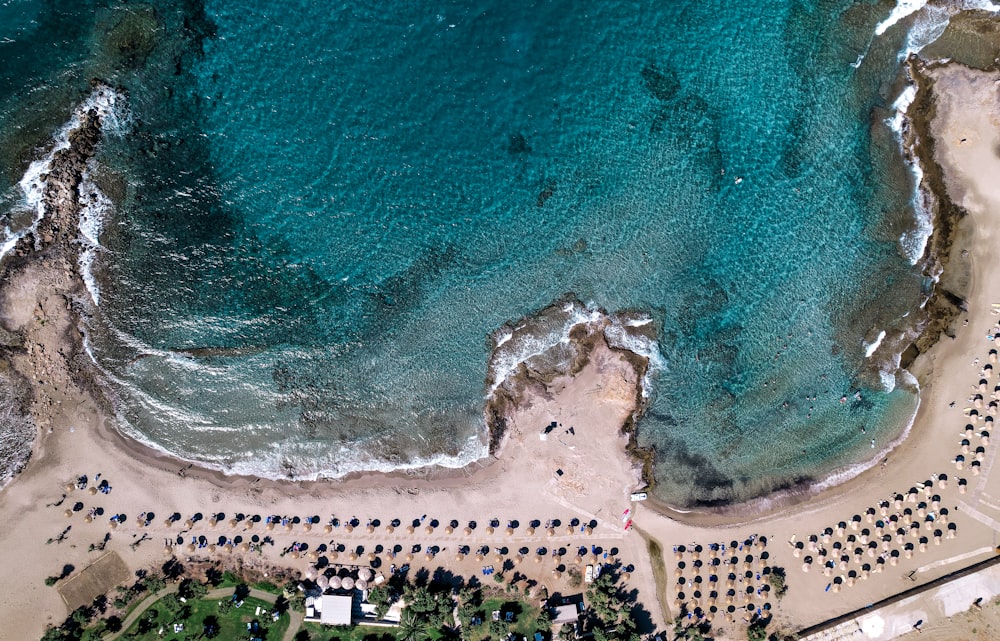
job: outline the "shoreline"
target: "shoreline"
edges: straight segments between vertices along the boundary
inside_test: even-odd
[[[127,435],[110,425],[114,411],[106,390],[96,375],[83,365],[74,372],[109,417],[102,423],[102,431],[110,443],[162,470],[192,469],[222,488],[249,481],[268,484],[351,489],[379,478],[417,480],[429,484],[480,475],[503,455],[506,425],[518,405],[518,397],[531,385],[547,385],[555,375],[573,375],[585,366],[598,341],[629,360],[642,378],[650,366],[649,359],[627,349],[608,346],[603,333],[611,316],[602,311],[603,321],[596,326],[576,324],[569,335],[578,355],[568,372],[541,372],[528,369],[522,361],[517,373],[508,377],[487,401],[484,408],[489,455],[458,467],[425,465],[409,469],[375,470],[352,472],[341,477],[323,477],[316,479],[274,478],[237,474],[151,446]],[[937,264],[941,274],[927,299],[928,319],[926,327],[904,352],[904,360],[909,365],[952,330],[959,312],[954,300],[960,300],[942,285],[955,226],[962,221],[963,211],[932,191],[941,184],[940,170],[933,160],[933,144],[926,129],[933,112],[926,104],[930,91],[923,76],[917,76],[918,92],[907,118],[908,148],[916,149],[929,185],[925,189],[933,195],[936,206],[933,231],[928,240],[924,271],[928,273]],[[682,508],[651,497],[650,504],[665,514],[683,521],[700,522],[704,519],[738,525],[749,514],[759,514],[762,507],[773,513],[832,490],[852,480],[830,483],[830,479],[843,474],[846,469],[861,466],[866,468],[853,476],[864,475],[908,436],[909,426],[877,457],[832,469],[824,478],[808,478],[751,499],[719,505]],[[656,451],[638,446],[636,435],[646,403],[641,387],[636,386],[636,410],[621,425],[621,433],[628,437],[627,453],[642,470],[643,483],[650,490],[657,484],[651,468]],[[35,259],[26,247],[22,247],[16,260],[9,261],[4,270],[16,270],[21,263]],[[75,296],[82,299],[85,285],[74,260],[72,274],[79,282]],[[78,301],[74,310],[74,325],[80,327],[80,316],[86,312]],[[82,343],[74,340],[71,361],[83,352]],[[552,308],[576,299],[570,293],[551,304]],[[914,56],[906,67],[915,69],[920,64]],[[905,357],[912,350],[916,350],[917,356]],[[921,111],[920,117],[913,117],[914,109]],[[919,409],[909,424],[918,420]],[[48,216],[44,220],[51,221],[58,217]]]
[[[110,532],[105,522],[81,522],[82,516],[57,517],[66,498],[128,516],[155,509],[158,518],[152,525],[116,524],[111,545],[133,570],[160,566],[163,547],[137,544],[163,535],[168,553],[200,563],[209,553],[182,553],[171,542],[181,527],[161,524],[165,515],[240,511],[290,515],[329,514],[380,518],[426,516],[486,522],[530,517],[575,519],[594,524],[594,533],[514,531],[505,535],[479,530],[462,539],[458,533],[336,532],[334,538],[355,544],[375,538],[407,545],[438,541],[447,547],[468,540],[489,546],[508,539],[511,546],[602,544],[638,566],[629,580],[650,608],[654,623],[666,622],[674,613],[656,597],[661,584],[650,564],[646,538],[663,546],[734,540],[763,533],[774,542],[772,565],[794,569],[802,562],[792,543],[843,520],[945,470],[956,478],[970,473],[971,493],[959,499],[956,482],[942,492],[962,533],[961,545],[980,555],[995,533],[979,515],[991,511],[987,489],[1000,496],[989,474],[993,458],[984,459],[982,477],[971,476],[979,467],[952,472],[959,431],[968,420],[954,403],[967,401],[988,346],[982,338],[998,320],[988,315],[1000,295],[990,254],[997,245],[991,226],[1000,210],[952,202],[953,181],[970,178],[941,158],[958,148],[935,129],[942,117],[934,93],[940,71],[959,77],[962,68],[941,64],[920,66],[918,74],[928,74],[914,104],[918,147],[931,188],[940,188],[938,214],[957,216],[946,225],[933,225],[944,237],[927,243],[946,254],[932,257],[947,266],[938,283],[946,303],[952,286],[965,284],[968,314],[956,313],[935,326],[936,339],[909,362],[920,387],[920,406],[881,466],[877,464],[844,481],[810,491],[825,480],[716,509],[680,510],[652,499],[636,504],[628,499],[647,471],[636,455],[636,417],[643,409],[642,382],[648,366],[634,353],[611,346],[601,326],[574,330],[579,354],[569,371],[540,377],[526,368],[512,395],[493,409],[504,427],[490,456],[463,467],[355,473],[339,479],[279,480],[232,475],[161,452],[119,432],[97,378],[88,368],[79,325],[87,294],[77,264],[73,189],[51,197],[52,214],[38,231],[44,245],[4,262],[0,303],[3,323],[24,340],[24,347],[3,347],[4,363],[32,384],[31,410],[38,432],[25,470],[0,493],[0,557],[14,577],[8,594],[0,594],[0,611],[32,634],[42,628],[41,611],[54,623],[66,607],[55,590],[41,587],[43,578],[67,560],[81,570],[93,559],[84,544]],[[831,610],[868,602],[880,586],[876,579],[833,600],[820,590],[828,580],[806,564],[780,614],[797,624],[823,618]],[[967,555],[946,543],[898,569],[930,580]],[[284,558],[271,548],[256,556],[214,557],[222,562],[277,565],[306,574],[309,562]],[[96,472],[112,478],[116,493],[106,497],[63,488],[80,474]],[[274,535],[322,543],[331,533],[291,528]],[[73,527],[71,546],[47,547],[40,542],[68,524]],[[540,563],[520,568],[555,587],[559,579]],[[459,573],[474,575],[479,563],[466,558],[451,565]],[[630,536],[622,514],[641,527],[642,537]],[[550,437],[542,430],[553,420],[560,429]],[[429,556],[424,566],[451,562]]]

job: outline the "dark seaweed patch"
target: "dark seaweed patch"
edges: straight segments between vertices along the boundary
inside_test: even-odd
[[[643,87],[657,100],[663,102],[667,102],[673,99],[680,89],[680,83],[675,72],[671,69],[662,69],[655,63],[647,63],[640,72]]]

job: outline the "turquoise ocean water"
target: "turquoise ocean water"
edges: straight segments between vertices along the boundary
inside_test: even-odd
[[[0,7],[0,125],[3,205],[10,226],[25,218],[18,182],[97,76],[120,88],[127,106],[103,146],[92,180],[113,203],[102,209],[92,268],[96,307],[88,323],[90,352],[118,399],[123,431],[170,452],[239,473],[307,477],[438,463],[455,466],[485,455],[483,413],[491,351],[507,326],[557,301],[580,300],[570,315],[629,310],[655,333],[649,406],[640,423],[640,443],[657,448],[658,495],[680,504],[743,499],[873,457],[906,427],[917,401],[895,373],[892,350],[917,314],[927,283],[921,273],[912,180],[887,121],[902,87],[899,57],[916,16],[874,35],[894,4],[844,1],[688,2],[518,2],[354,3],[178,1],[146,5],[108,1],[73,4],[14,0]],[[535,328],[529,351],[557,344],[567,329],[564,320]],[[882,330],[887,339],[865,357]]]

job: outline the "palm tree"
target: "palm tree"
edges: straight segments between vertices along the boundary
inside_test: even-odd
[[[398,641],[426,641],[428,635],[425,623],[417,617],[415,613],[409,612],[404,612],[399,624],[397,635]]]

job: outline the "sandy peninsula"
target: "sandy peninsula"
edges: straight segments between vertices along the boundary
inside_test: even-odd
[[[83,353],[79,319],[85,292],[77,271],[72,189],[51,194],[53,216],[7,265],[0,298],[0,325],[18,339],[5,348],[5,367],[31,385],[30,413],[38,430],[31,460],[20,475],[0,493],[0,565],[7,571],[0,597],[0,615],[15,639],[37,639],[48,624],[59,623],[75,605],[67,592],[45,586],[45,579],[69,569],[66,582],[108,552],[118,554],[128,572],[161,566],[171,556],[186,564],[215,560],[244,571],[308,576],[318,545],[339,551],[336,562],[354,565],[408,563],[473,576],[485,566],[509,563],[551,590],[569,591],[570,568],[605,559],[620,560],[641,604],[634,613],[644,631],[668,630],[673,618],[710,620],[714,638],[745,638],[746,623],[763,616],[773,632],[797,633],[995,555],[1000,521],[1000,481],[992,472],[995,455],[992,426],[997,407],[1000,282],[997,265],[1000,189],[998,73],[980,72],[954,64],[915,68],[923,98],[932,101],[922,161],[933,164],[946,187],[944,197],[961,209],[948,255],[949,276],[964,289],[965,311],[942,339],[914,363],[912,370],[921,385],[921,407],[907,438],[883,460],[844,484],[715,512],[677,512],[629,499],[643,481],[621,428],[636,409],[640,371],[598,337],[578,373],[529,386],[508,411],[504,440],[494,457],[462,470],[365,475],[338,482],[283,482],[223,475],[161,455],[119,435],[103,407]],[[78,168],[96,143],[93,130],[84,130],[86,140],[68,166]],[[275,544],[245,551],[234,537],[269,536]],[[768,576],[784,572],[789,592],[779,597]]]

